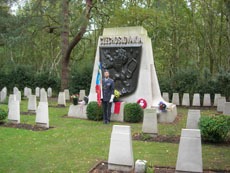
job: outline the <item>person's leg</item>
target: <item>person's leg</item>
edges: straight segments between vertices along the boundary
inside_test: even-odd
[[[107,109],[108,109],[108,113],[107,116],[108,114],[107,120],[109,124],[110,121],[111,113],[111,109],[112,103],[108,102]]]
[[[107,123],[107,102],[102,101],[103,111],[103,117],[104,123]]]

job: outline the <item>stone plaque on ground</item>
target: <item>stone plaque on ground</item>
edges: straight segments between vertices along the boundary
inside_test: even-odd
[[[196,106],[200,106],[200,94],[199,93],[195,93],[193,97],[193,104],[191,105]]]
[[[226,97],[221,97],[218,99],[217,110],[219,112],[223,112],[224,110],[224,106],[226,102]]]
[[[36,99],[36,95],[31,95],[29,96],[28,105],[28,111],[35,112],[36,112],[37,106]]]
[[[191,110],[191,108],[188,112],[187,122],[186,127],[186,129],[199,129],[199,125],[200,117],[201,117],[200,110]]]
[[[48,106],[48,102],[39,102],[39,103],[36,113],[36,124],[42,127],[50,128],[49,127],[49,117]]]
[[[190,106],[190,102],[189,93],[184,93],[183,96],[182,102],[182,106]]]
[[[211,106],[211,99],[210,94],[204,94],[203,105],[204,106]]]
[[[13,123],[20,123],[20,105],[19,101],[14,100],[13,99],[10,103],[8,115],[8,121],[12,122]]]
[[[108,167],[109,170],[124,171],[130,171],[134,169],[134,162],[132,144],[131,130],[130,126],[117,125],[113,125],[113,128],[111,136],[110,145],[109,155],[108,164],[109,164]]]
[[[218,100],[221,96],[221,94],[215,94],[214,101],[214,102],[213,106],[217,106],[218,102]]]
[[[67,101],[70,100],[70,96],[69,89],[65,89],[64,91],[65,95],[65,98]]]
[[[148,134],[152,136],[157,136],[158,131],[157,122],[157,114],[156,109],[145,109],[144,112],[144,116],[142,128],[142,132]]]
[[[230,102],[226,102],[224,106],[224,110],[223,114],[226,115],[230,115]]]
[[[85,96],[85,90],[80,90],[79,96],[79,100],[83,100]]]
[[[66,102],[65,93],[63,92],[59,92],[58,99],[58,105],[62,106],[66,106]]]
[[[176,168],[176,172],[184,171],[185,172],[203,172],[202,153],[201,143],[201,139],[200,130],[196,129],[182,129],[179,146],[179,149],[177,159]]]
[[[179,93],[173,93],[172,99],[172,103],[176,105],[180,105]]]
[[[163,99],[167,102],[169,102],[169,93],[163,92]]]

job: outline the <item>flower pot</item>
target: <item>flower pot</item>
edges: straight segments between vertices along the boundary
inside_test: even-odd
[[[73,99],[73,105],[78,105],[78,98],[74,98],[76,99]]]

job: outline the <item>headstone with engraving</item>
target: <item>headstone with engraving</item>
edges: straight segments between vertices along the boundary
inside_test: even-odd
[[[47,102],[47,94],[44,88],[42,88],[40,92],[40,102]]]
[[[132,171],[134,168],[134,162],[132,145],[132,141],[131,130],[130,126],[118,125],[113,125],[113,128],[111,136],[110,145],[109,155],[108,164],[108,168],[109,170],[124,171]]]
[[[16,100],[20,102],[21,102],[21,91],[17,91],[16,96]]]
[[[196,129],[182,129],[179,146],[179,149],[177,159],[176,168],[176,172],[199,172],[199,173],[203,172],[202,152],[201,143],[201,137],[200,130]]]
[[[182,106],[190,106],[190,102],[189,93],[184,93],[183,96],[182,102]]]
[[[39,97],[40,95],[40,88],[38,87],[35,88],[35,93],[36,97]]]
[[[226,102],[224,106],[224,110],[223,114],[226,115],[230,115],[230,102]]]
[[[13,90],[13,94],[17,94],[18,90],[19,91],[17,87],[14,87]]]
[[[179,93],[173,93],[172,99],[172,103],[176,105],[180,105]]]
[[[221,94],[215,94],[214,98],[214,102],[213,106],[217,106],[218,102],[218,100],[221,96]]]
[[[47,90],[48,94],[48,97],[52,97],[52,88],[49,87]]]
[[[36,113],[36,125],[43,127],[49,128],[49,117],[48,106],[48,102],[39,102],[39,103]]]
[[[195,93],[193,97],[193,104],[191,105],[196,106],[200,106],[200,94],[199,93]]]
[[[67,101],[70,100],[70,96],[69,89],[65,89],[64,91],[65,95],[65,98]]]
[[[20,105],[19,101],[16,101],[16,98],[14,101],[13,99],[10,103],[8,114],[8,121],[13,122],[11,123],[16,123],[16,124],[20,123]]]
[[[199,129],[199,125],[200,117],[201,117],[200,110],[191,110],[191,108],[188,112],[187,123],[186,128],[189,129]]]
[[[58,99],[58,105],[61,106],[66,106],[66,104],[65,93],[63,92],[59,92]]]
[[[79,96],[79,100],[83,100],[85,96],[85,90],[80,90]]]
[[[36,104],[37,99],[36,101],[36,95],[31,95],[29,96],[28,105],[28,111],[31,112],[35,113],[37,108],[37,102]]]
[[[167,102],[169,102],[169,93],[163,92],[163,99]]]
[[[224,111],[224,107],[226,102],[226,97],[221,97],[218,99],[217,110],[219,112],[223,112]]]
[[[149,135],[153,136],[157,136],[158,131],[157,122],[157,114],[156,109],[145,109],[144,112],[144,116],[142,128],[142,132]]]
[[[203,106],[211,106],[211,99],[210,94],[204,94],[203,102]]]
[[[8,104],[8,110],[10,108],[11,104],[12,101],[16,101],[16,95],[15,94],[11,94],[9,95]]]

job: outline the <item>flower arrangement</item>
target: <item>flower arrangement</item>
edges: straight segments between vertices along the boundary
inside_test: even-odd
[[[114,102],[118,102],[120,100],[118,100],[120,96],[120,92],[118,90],[114,90]]]
[[[165,103],[161,102],[159,104],[159,110],[163,111],[161,112],[166,112],[167,106]]]
[[[73,104],[76,105],[78,104],[79,95],[77,94],[73,95],[71,97],[72,101],[73,99]]]
[[[117,99],[120,97],[120,92],[118,90],[114,90],[114,94]]]

